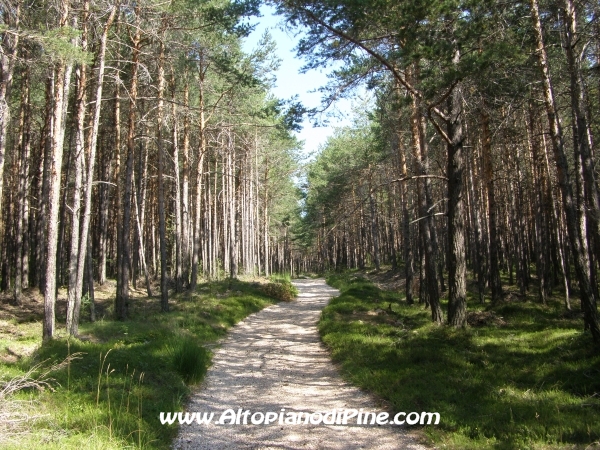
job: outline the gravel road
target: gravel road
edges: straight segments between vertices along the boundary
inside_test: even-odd
[[[299,280],[294,283],[301,293],[296,301],[274,305],[248,317],[233,328],[214,355],[213,363],[203,383],[191,399],[186,411],[214,413],[214,421],[210,424],[182,425],[174,444],[175,450],[200,449],[386,449],[424,449],[400,426],[356,425],[356,419],[349,420],[347,425],[303,424],[289,425],[279,424],[279,414],[299,411],[312,413],[360,409],[378,412],[386,411],[367,394],[343,381],[320,340],[316,326],[321,310],[338,291],[330,287],[322,280]],[[238,425],[214,424],[228,408],[237,414],[239,409],[248,410],[247,425],[243,425],[243,414]],[[269,425],[251,425],[251,417],[255,413],[275,412],[278,418]],[[319,416],[314,414],[314,420],[318,421]],[[258,413],[254,419],[261,421]]]

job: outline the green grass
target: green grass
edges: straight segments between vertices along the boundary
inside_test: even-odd
[[[298,296],[299,293],[297,288],[292,284],[290,274],[274,274],[269,277],[270,281],[269,283],[262,286],[261,291],[265,294],[281,301],[291,301]]]
[[[198,344],[194,339],[183,339],[177,346],[173,348],[172,355],[172,360],[174,368],[186,383],[198,383],[204,376],[210,363],[210,352],[206,349]]]
[[[290,274],[288,273],[283,273],[279,274],[271,274],[268,279],[272,282],[279,283],[291,283],[292,279]]]
[[[68,366],[54,373],[56,392],[48,390],[41,392],[26,390],[19,393],[13,400],[33,400],[37,402],[36,411],[47,415],[36,422],[32,431],[21,436],[12,443],[0,444],[1,448],[114,449],[132,448],[169,449],[178,427],[159,424],[160,411],[181,411],[190,393],[190,384],[200,382],[210,361],[210,352],[205,348],[223,336],[230,327],[248,315],[276,302],[260,292],[259,288],[249,283],[229,281],[201,285],[196,294],[177,296],[170,299],[171,313],[159,313],[159,299],[132,300],[132,319],[124,322],[105,320],[80,325],[80,333],[86,340],[55,339],[40,346],[31,357],[12,362],[0,359],[0,381],[25,373],[34,363],[42,361],[61,361],[70,354],[81,353],[80,357]],[[12,325],[21,332],[25,341],[39,343],[41,335],[41,323],[16,323]]]
[[[469,308],[500,320],[483,326],[460,329],[432,325],[429,312],[419,305],[407,306],[401,294],[381,291],[365,279],[346,273],[329,276],[328,282],[341,290],[342,294],[333,300],[323,311],[319,326],[322,339],[330,349],[334,360],[340,363],[343,375],[353,383],[388,400],[395,411],[440,412],[440,425],[423,428],[430,442],[441,448],[471,449],[586,448],[600,439],[600,354],[594,352],[590,336],[582,332],[582,320],[563,315],[562,298],[556,297],[546,306],[529,301],[503,302],[495,307],[470,303]]]

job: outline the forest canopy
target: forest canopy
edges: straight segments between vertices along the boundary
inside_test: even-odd
[[[432,321],[463,328],[467,319],[467,282],[476,282],[478,301],[499,302],[506,294],[505,284],[516,282],[522,295],[534,285],[543,304],[556,289],[563,290],[565,309],[577,298],[586,330],[600,343],[597,307],[600,248],[600,196],[596,142],[600,101],[598,4],[571,0],[515,2],[447,0],[399,2],[386,0],[270,1],[291,29],[303,31],[296,50],[308,69],[334,65],[329,84],[322,88],[324,108],[359,87],[367,87],[374,101],[352,126],[336,133],[306,168],[300,188],[295,185],[301,166],[295,132],[307,110],[296,98],[278,99],[270,93],[277,64],[273,39],[266,33],[257,49],[247,55],[240,44],[251,29],[249,18],[258,15],[259,2],[220,0],[153,2],[62,0],[30,3],[11,0],[2,3],[0,105],[0,286],[19,305],[25,288],[36,286],[45,294],[44,338],[54,336],[57,286],[67,286],[67,330],[76,336],[81,313],[81,298],[110,278],[116,278],[115,317],[127,319],[130,288],[142,282],[150,297],[154,278],[159,281],[161,310],[169,310],[169,289],[194,291],[200,278],[236,277],[241,274],[300,273],[388,265],[405,273],[407,303],[417,298],[430,308]],[[448,298],[446,318],[439,301]]]
[[[242,40],[251,29],[247,18],[257,14],[258,2],[221,0],[157,2],[95,1],[24,2],[19,0],[2,3],[0,118],[0,252],[0,289],[12,293],[14,302],[19,305],[25,288],[37,286],[45,296],[44,338],[51,338],[55,331],[55,307],[57,286],[68,287],[67,330],[77,336],[83,294],[93,297],[93,283],[104,284],[108,278],[116,278],[115,315],[122,320],[128,317],[130,289],[142,280],[150,297],[154,278],[159,280],[162,311],[169,310],[169,290],[194,289],[200,279],[284,271],[283,242],[286,238],[281,224],[297,194],[291,178],[296,171],[298,142],[290,131],[297,126],[299,106],[290,99],[277,99],[269,92],[278,62],[272,38],[266,34],[251,54],[242,52]]]
[[[598,72],[600,52],[598,4],[566,0],[542,2],[447,1],[405,2],[335,0],[322,2],[285,0],[273,1],[292,27],[306,31],[297,48],[310,69],[340,63],[324,90],[324,105],[360,86],[368,86],[376,102],[369,121],[343,130],[330,140],[308,172],[305,222],[301,237],[312,236],[312,264],[320,270],[387,265],[404,270],[408,303],[416,296],[431,309],[432,321],[463,327],[467,319],[467,281],[475,280],[480,303],[489,295],[494,304],[506,296],[502,278],[517,283],[521,296],[535,285],[543,304],[556,289],[563,289],[565,309],[571,309],[571,293],[580,298],[585,327],[600,344],[597,307],[600,242],[600,194],[598,182],[598,156],[594,147],[600,94]],[[448,305],[445,319],[439,301],[447,296]]]

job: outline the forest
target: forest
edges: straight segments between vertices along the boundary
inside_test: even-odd
[[[283,217],[296,192],[290,178],[298,166],[294,152],[298,145],[289,130],[294,127],[294,106],[268,94],[272,66],[278,64],[271,54],[273,43],[266,35],[259,50],[248,56],[241,51],[240,40],[247,31],[241,19],[254,11],[255,5],[224,2],[139,3],[65,2],[3,5],[2,72],[2,131],[0,157],[2,212],[2,253],[1,286],[19,304],[23,290],[36,285],[45,295],[44,338],[53,338],[55,322],[54,314],[57,286],[68,286],[67,330],[76,336],[84,290],[93,305],[93,284],[116,278],[115,315],[126,320],[130,285],[143,282],[149,296],[153,295],[151,279],[158,278],[162,311],[168,311],[168,288],[193,290],[201,277],[216,277],[223,272],[235,277],[240,273],[268,273],[283,269],[286,237]]]
[[[470,313],[516,301],[553,309],[557,317],[577,323],[583,337],[578,343],[596,364],[600,343],[598,308],[600,265],[600,166],[595,141],[600,133],[600,4],[584,0],[410,0],[267,0],[298,39],[296,50],[307,70],[331,68],[328,84],[321,87],[322,107],[309,109],[296,98],[277,98],[271,93],[278,65],[273,38],[267,32],[252,53],[241,50],[262,4],[256,0],[2,0],[0,8],[0,301],[18,316],[29,317],[26,306],[39,294],[40,312],[22,323],[40,321],[41,355],[69,357],[77,346],[70,341],[96,330],[106,341],[90,352],[106,360],[110,334],[130,325],[145,336],[169,336],[166,326],[186,328],[177,338],[189,343],[193,317],[207,327],[202,339],[214,340],[249,313],[294,294],[289,278],[330,274],[338,285],[347,286],[347,273],[390,273],[404,280],[392,302],[426,309],[430,322],[444,330],[468,329]],[[358,91],[366,94],[355,106],[352,125],[338,128],[314,157],[305,158],[296,133],[307,116],[318,123],[339,98],[355,98]],[[241,300],[219,307],[219,297],[230,295]],[[164,444],[173,438],[173,429],[157,439]],[[166,394],[185,398],[183,389]],[[198,300],[199,310],[184,302]],[[157,343],[161,353],[173,350]]]
[[[535,286],[540,303],[562,287],[565,309],[571,310],[571,293],[577,291],[585,329],[589,330],[597,347],[600,337],[597,315],[600,201],[594,139],[597,128],[599,50],[597,5],[565,1],[540,5],[536,0],[529,2],[426,2],[388,3],[340,2],[283,5],[291,22],[309,30],[298,46],[299,53],[307,56],[312,66],[326,65],[333,59],[344,63],[322,90],[327,103],[363,82],[374,92],[374,105],[358,114],[354,126],[338,130],[307,169],[303,219],[297,238],[309,251],[309,267],[317,271],[388,264],[405,272],[407,303],[417,298],[431,309],[432,321],[462,328],[467,320],[467,280],[476,281],[476,302],[498,302],[504,295],[501,273],[507,274],[509,284],[516,283],[522,296]],[[444,319],[439,299],[447,289],[448,316]]]

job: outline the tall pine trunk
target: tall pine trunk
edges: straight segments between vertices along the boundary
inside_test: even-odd
[[[29,80],[30,74],[29,68],[25,68],[23,75],[21,98],[21,108],[19,124],[19,147],[20,151],[19,168],[17,218],[15,246],[15,268],[14,301],[17,305],[21,305],[21,296],[23,287],[27,285],[27,249],[28,205],[27,191],[31,144],[30,139],[30,131],[31,121]]]
[[[76,263],[76,274],[74,286],[69,285],[69,293],[73,288],[75,292],[75,299],[72,316],[68,316],[72,321],[70,332],[77,335],[80,316],[81,300],[83,293],[83,286],[86,275],[86,264],[88,274],[92,273],[90,249],[91,245],[88,238],[90,225],[92,202],[93,178],[96,160],[96,154],[102,102],[102,96],[104,80],[106,47],[107,47],[108,32],[116,15],[118,7],[118,1],[113,6],[104,27],[100,40],[100,46],[97,56],[96,66],[98,71],[96,82],[96,90],[94,100],[94,109],[88,127],[88,136],[85,147],[85,153],[87,157],[87,172],[85,178],[85,187],[83,199],[84,204],[82,217],[81,234],[78,244]],[[93,304],[93,276],[88,276],[88,288],[91,304]],[[85,112],[85,108],[82,108],[81,124],[83,124]],[[84,3],[89,9],[89,0]],[[83,130],[81,130],[81,139],[83,139]],[[78,122],[80,109],[78,109]],[[83,80],[81,84],[85,87]],[[94,315],[93,309],[91,315]]]
[[[181,194],[182,216],[182,267],[183,265],[182,277],[185,287],[189,286],[189,270],[191,261],[190,248],[191,239],[190,236],[190,215],[189,192],[189,152],[190,148],[189,91],[189,86],[186,71],[184,85],[184,116],[183,120],[182,167],[182,183]]]
[[[19,42],[19,34],[6,32],[1,34],[0,71],[0,212],[2,211],[3,185],[7,135],[10,117],[10,113],[9,104],[15,65]],[[18,29],[20,19],[21,5],[21,1],[17,0],[16,7],[12,18],[10,14],[14,11],[9,11],[8,8],[3,8],[2,18],[9,18],[4,24]],[[3,219],[0,213],[0,236],[2,236],[3,226]]]
[[[417,185],[417,195],[419,215],[419,233],[420,247],[422,251],[421,259],[422,263],[421,271],[423,277],[420,289],[425,295],[425,302],[431,306],[432,321],[440,324],[444,321],[439,300],[439,289],[437,276],[435,248],[433,238],[433,221],[431,217],[431,197],[429,192],[430,186],[426,178],[428,163],[427,159],[425,137],[423,133],[421,105],[416,95],[411,94],[411,113],[410,122],[415,173],[419,177],[416,181]],[[415,64],[412,75],[415,80],[418,76],[418,68]]]
[[[64,141],[66,104],[68,97],[72,67],[64,62],[60,62],[55,65],[54,72],[53,129],[51,143],[51,159],[48,178],[48,211],[46,241],[46,253],[43,336],[45,340],[53,338],[55,329],[55,308],[57,288],[56,283],[58,231],[59,225],[58,220],[60,205],[60,188],[62,168],[63,146]],[[60,5],[60,16],[59,27],[64,27],[67,23],[69,12],[69,0],[63,0]]]
[[[464,216],[464,161],[463,130],[462,87],[460,81],[454,88],[448,100],[449,120],[447,124],[448,134],[451,141],[448,145],[448,166],[447,170],[448,182],[448,270],[449,274],[448,281],[449,285],[448,322],[450,326],[461,327],[466,326],[466,262]],[[458,63],[458,50],[455,57],[455,63]]]
[[[165,85],[164,62],[164,28],[161,32],[159,56],[158,61],[158,94],[157,117],[157,128],[156,133],[158,157],[158,201],[159,223],[159,234],[160,256],[161,276],[160,280],[161,292],[161,311],[166,312],[169,310],[168,300],[167,269],[166,230],[165,205],[164,170],[163,124],[164,118],[164,95]]]
[[[120,320],[124,320],[128,317],[129,295],[129,289],[130,239],[131,201],[134,156],[135,150],[136,116],[136,109],[138,90],[138,74],[141,39],[140,16],[140,7],[136,6],[134,13],[135,17],[135,33],[132,39],[132,62],[131,83],[129,91],[128,131],[126,144],[127,154],[125,177],[121,202],[122,208],[117,210],[121,215],[120,220],[117,224],[119,233],[117,247],[117,289],[115,301],[115,309],[116,317]]]
[[[413,291],[413,278],[414,274],[413,255],[411,240],[410,225],[410,216],[408,192],[405,181],[400,181],[400,199],[402,206],[402,236],[405,282],[405,296],[408,304],[414,304]],[[403,144],[402,135],[399,131],[397,134],[398,143],[399,159],[401,178],[408,179],[408,173],[406,159],[406,149]]]
[[[182,225],[181,188],[180,177],[179,154],[179,131],[177,109],[175,101],[176,86],[174,74],[175,73],[171,72],[170,82],[171,88],[172,110],[171,108],[172,118],[172,133],[173,159],[174,167],[173,171],[174,177],[174,204],[175,226],[175,249],[176,253],[175,258],[175,268],[176,290],[178,293],[183,291],[183,258],[184,250]]]
[[[86,112],[87,67],[80,63],[76,70],[76,74],[75,127],[75,179],[71,212],[72,217],[70,258],[69,258],[67,311],[66,328],[69,335],[76,335],[77,331],[74,326],[75,304],[81,301],[81,291],[77,293],[77,265],[79,256],[80,242],[81,193],[83,185],[85,132],[84,128]],[[87,50],[87,23],[89,12],[89,0],[86,0],[83,5],[82,32],[80,45],[83,52]]]
[[[497,234],[498,225],[497,220],[496,189],[493,169],[492,154],[491,136],[489,123],[490,119],[484,102],[481,111],[482,147],[483,173],[486,187],[488,206],[489,263],[489,281],[492,303],[496,303],[502,298],[503,292],[500,276],[499,257],[499,240]]]
[[[578,224],[576,207],[564,145],[562,127],[557,112],[553,87],[550,77],[547,55],[539,13],[538,0],[530,0],[532,21],[536,39],[538,63],[540,67],[543,85],[544,97],[552,141],[555,162],[566,218],[567,231],[579,286],[585,326],[590,329],[596,345],[600,345],[600,330],[596,302],[590,280],[590,268],[588,255],[585,249],[583,241],[587,237],[581,235],[581,230]]]
[[[196,179],[195,220],[194,218],[192,268],[190,286],[190,290],[195,291],[197,285],[199,273],[199,267],[201,240],[201,235],[202,213],[201,215],[203,173],[204,159],[206,151],[206,128],[204,105],[204,79],[205,71],[200,62],[199,73],[199,106],[200,110],[199,125],[199,143]]]

